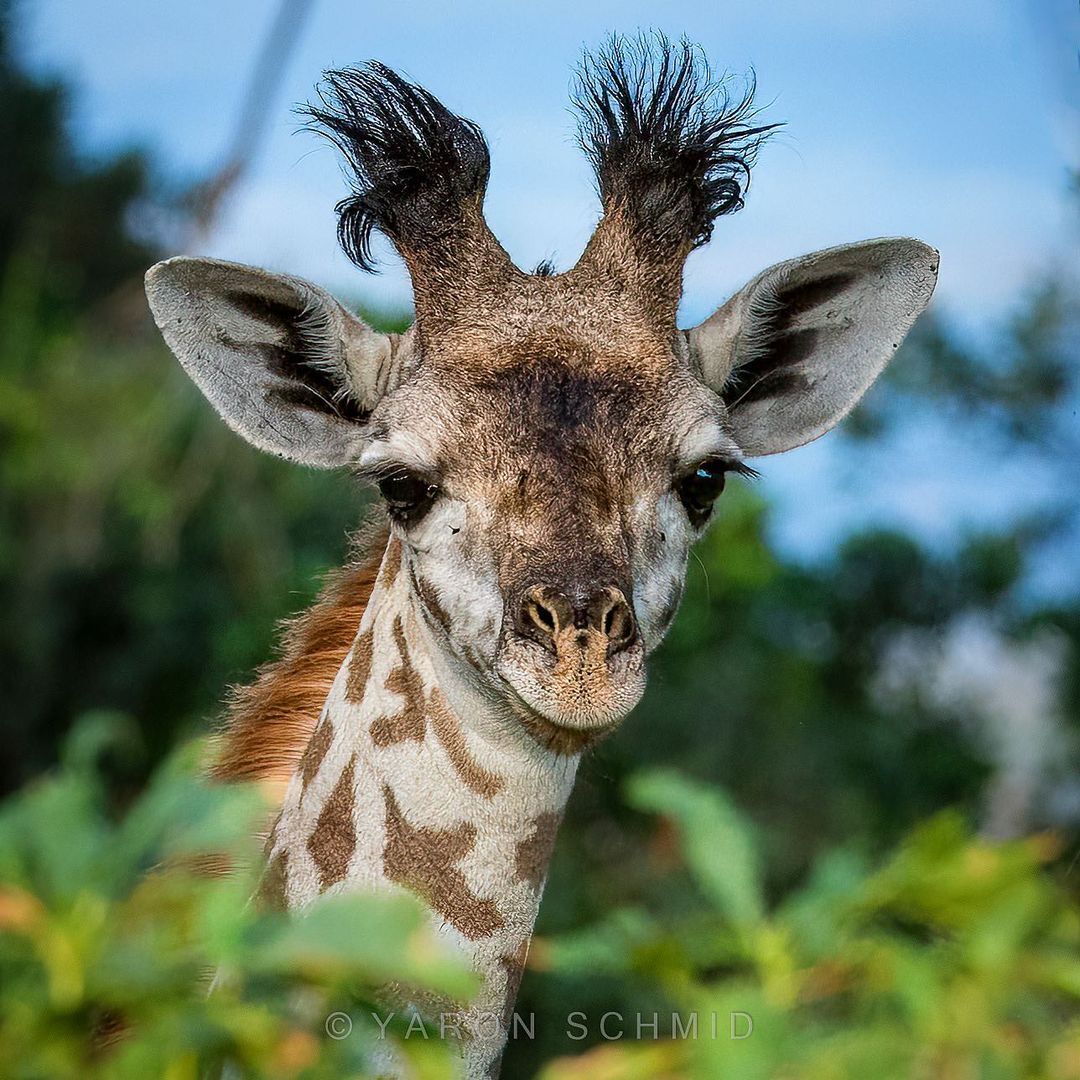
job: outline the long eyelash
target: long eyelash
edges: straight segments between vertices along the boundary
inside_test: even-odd
[[[742,461],[724,462],[725,470],[741,476],[750,481],[755,481],[761,477],[761,473],[757,470]]]
[[[761,477],[761,473],[740,459],[727,459],[714,456],[703,460],[686,471],[685,476],[691,476],[701,465],[710,461],[720,463],[725,473],[732,473],[740,476],[749,481],[755,481]]]

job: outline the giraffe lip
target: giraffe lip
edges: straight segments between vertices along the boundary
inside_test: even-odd
[[[496,666],[494,672],[502,688],[508,693],[512,700],[511,704],[515,712],[522,713],[527,717],[528,721],[537,722],[555,728],[564,728],[571,731],[578,731],[583,729],[559,721],[548,716],[534,705],[519,689],[505,671]]]
[[[582,726],[549,716],[524,697],[512,683],[500,674],[500,680],[512,699],[512,710],[523,728],[542,746],[562,756],[576,756],[600,742],[616,730],[624,717],[619,716],[586,726]]]
[[[546,728],[584,736],[601,736],[616,728],[639,701],[644,689],[644,649],[639,647],[608,660],[600,670],[589,673],[593,677],[561,678],[556,673],[555,657],[531,642],[513,642],[514,647],[501,649],[493,669],[502,686],[508,690],[514,710],[525,715],[526,721],[541,722]]]
[[[516,706],[527,715],[529,721],[542,724],[546,727],[574,733],[600,735],[615,729],[624,718],[623,714],[613,717],[606,717],[598,721],[578,722],[566,717],[554,717],[540,709],[519,692],[513,685],[504,679],[505,684],[513,694]]]

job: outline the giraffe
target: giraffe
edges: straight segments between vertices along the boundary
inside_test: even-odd
[[[872,384],[932,296],[938,252],[915,239],[877,239],[828,249],[771,266],[690,331],[676,326],[684,260],[710,237],[716,219],[741,208],[756,150],[773,126],[756,124],[751,90],[734,100],[691,44],[643,36],[611,41],[581,62],[574,88],[582,146],[595,168],[603,214],[576,265],[564,272],[519,270],[483,218],[490,152],[478,127],[378,62],[329,72],[308,117],[344,154],[353,187],[337,207],[339,241],[358,267],[372,269],[372,232],[385,235],[405,262],[413,285],[416,321],[404,335],[376,333],[320,288],[301,279],[212,259],[180,257],[156,265],[146,275],[150,307],[167,344],[225,421],[256,447],[311,467],[347,467],[380,490],[383,527],[288,633],[283,655],[235,698],[217,757],[216,776],[262,781],[280,811],[267,837],[266,896],[299,910],[324,893],[403,889],[421,898],[437,931],[459,947],[482,978],[478,998],[461,1009],[463,1070],[469,1078],[496,1076],[555,838],[582,754],[618,726],[643,694],[647,656],[658,646],[680,603],[689,548],[702,533],[729,476],[753,472],[745,462],[811,442],[839,422]],[[407,987],[387,988],[387,1000],[416,1003]]]

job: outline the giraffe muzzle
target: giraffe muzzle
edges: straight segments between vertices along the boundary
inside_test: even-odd
[[[632,709],[644,690],[644,650],[634,614],[622,590],[613,585],[578,589],[536,584],[526,589],[514,607],[511,625],[506,628],[495,669],[531,712],[557,727],[598,734],[608,732]]]

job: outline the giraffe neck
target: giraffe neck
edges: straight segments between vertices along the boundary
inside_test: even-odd
[[[483,1077],[497,1071],[558,825],[572,787],[578,757],[558,755],[540,745],[470,678],[468,667],[442,647],[416,599],[398,539],[391,539],[355,641],[337,675],[308,748],[288,786],[281,814],[269,838],[270,879],[288,907],[301,907],[326,892],[407,889],[425,901],[436,929],[459,946],[483,980],[482,990],[466,1014],[464,1052],[468,1077]]]

